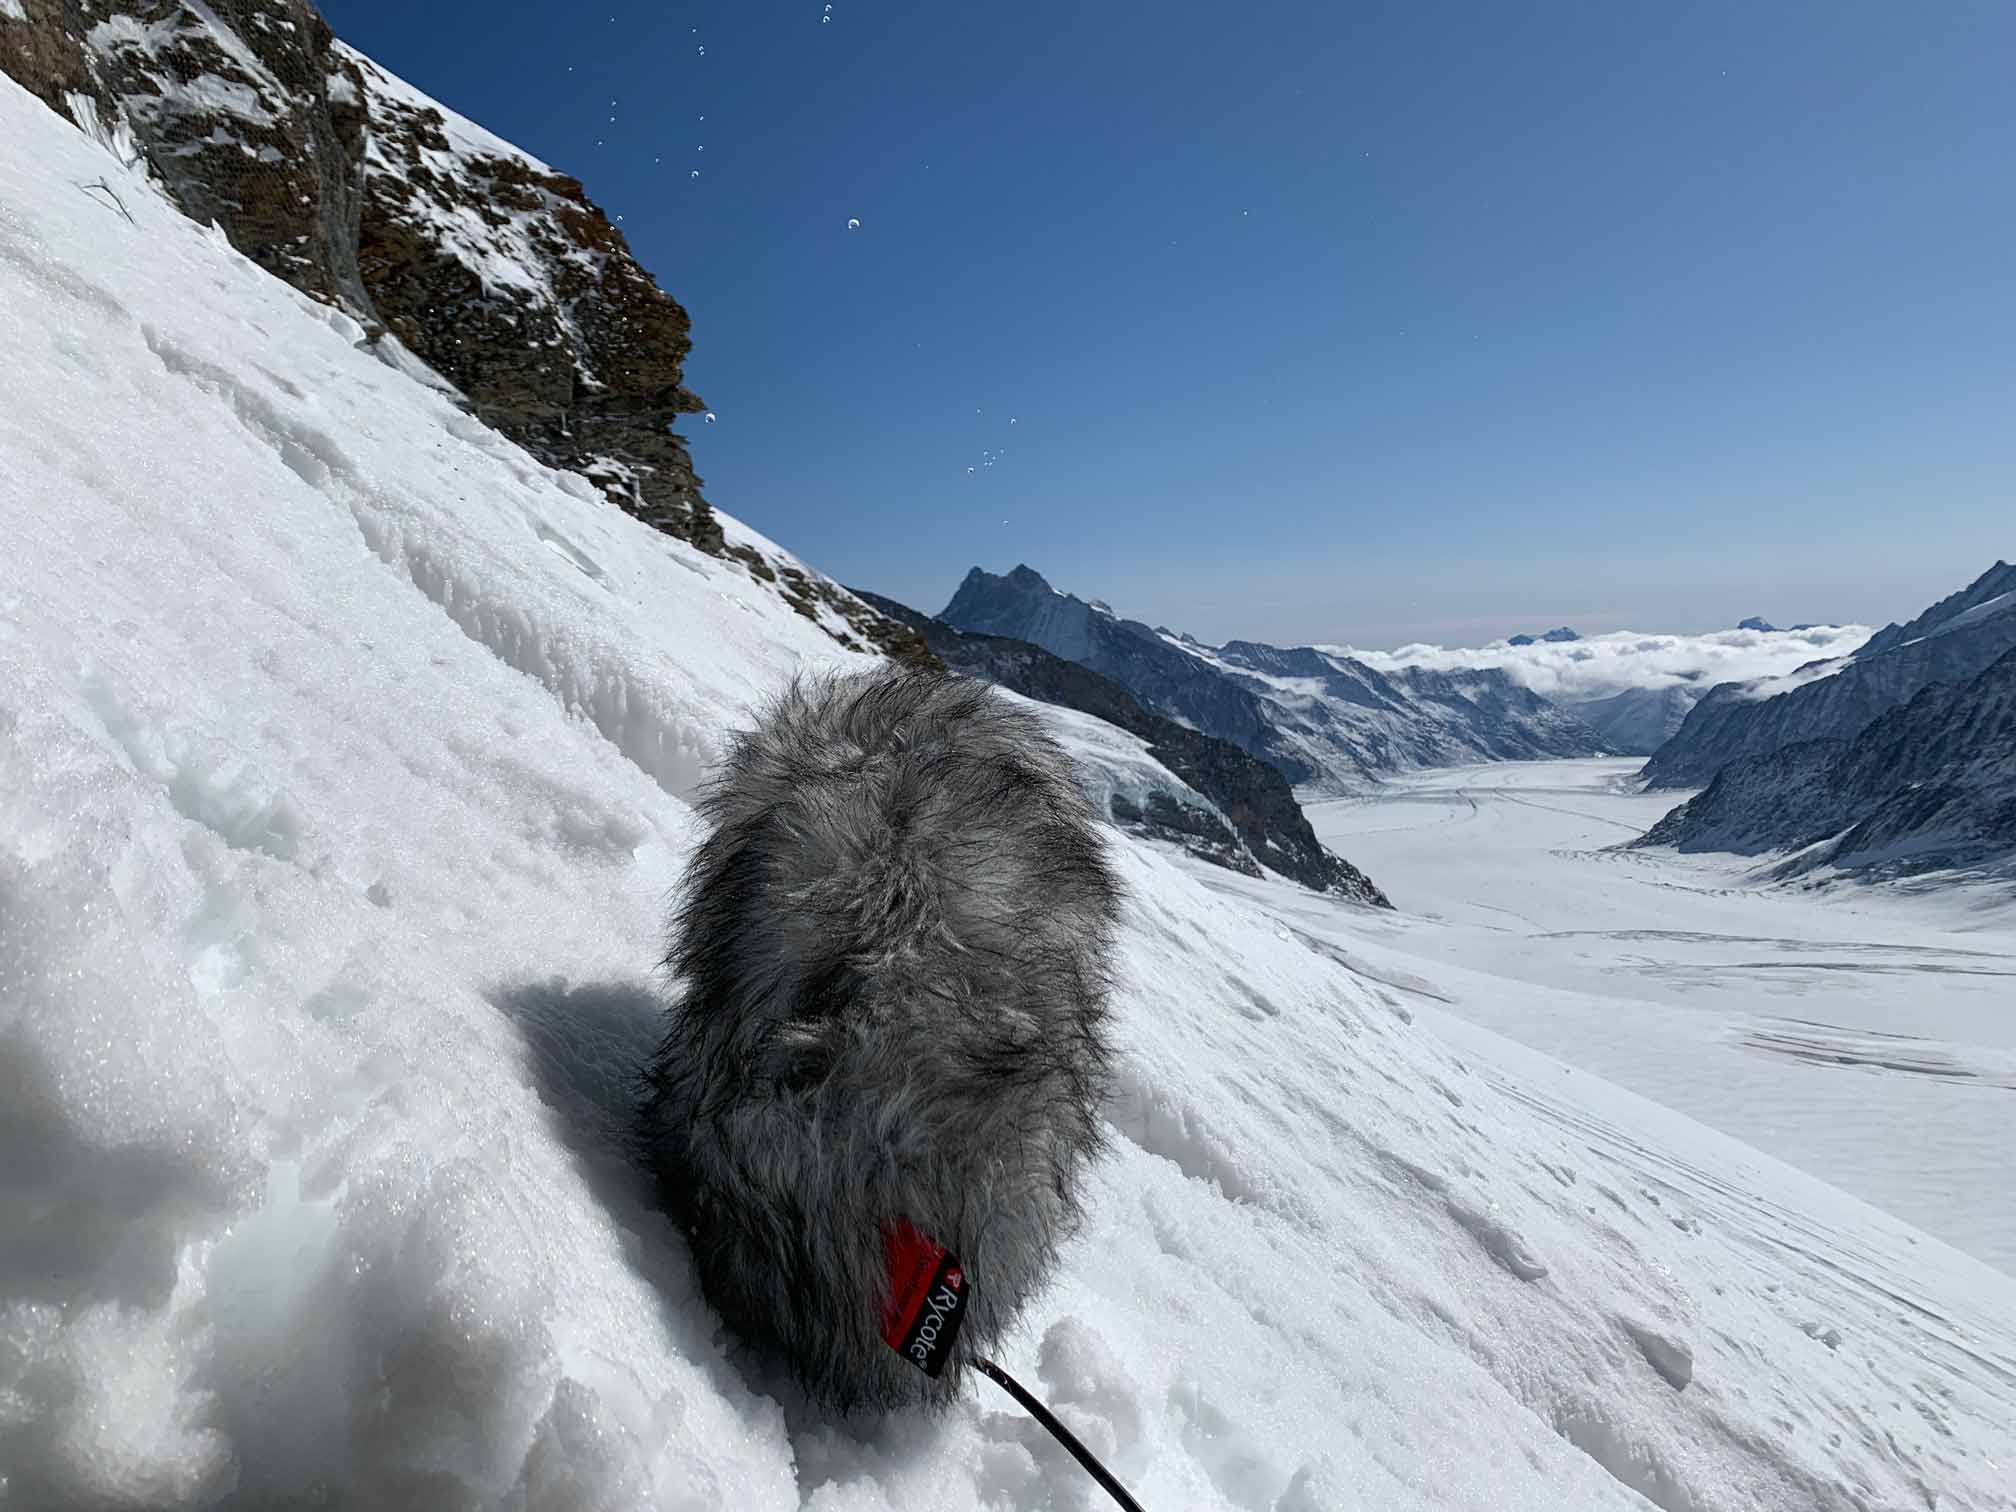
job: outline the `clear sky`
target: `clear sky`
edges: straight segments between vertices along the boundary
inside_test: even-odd
[[[581,179],[695,321],[689,380],[720,418],[687,425],[710,498],[842,580],[937,611],[970,565],[1032,564],[1059,586],[1213,640],[1475,643],[1520,628],[1703,630],[1755,612],[1776,621],[1904,619],[2016,549],[2016,4],[1979,3],[1344,3],[884,3],[856,0],[679,4],[327,0],[337,33],[453,107]]]

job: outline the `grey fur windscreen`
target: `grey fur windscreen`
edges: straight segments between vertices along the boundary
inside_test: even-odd
[[[667,963],[684,982],[653,1065],[645,1134],[666,1204],[688,1234],[706,1297],[741,1339],[780,1357],[814,1400],[839,1411],[942,1404],[1032,1296],[1077,1216],[1082,1168],[1099,1147],[1109,1052],[1105,1032],[1110,946],[1121,894],[1065,755],[1031,714],[976,681],[910,669],[797,681],[738,739],[699,805],[712,830],[689,864]],[[910,1367],[884,1341],[878,1324],[889,1297],[887,1235],[904,1222],[950,1250],[964,1266],[971,1299],[947,1368],[935,1380]]]

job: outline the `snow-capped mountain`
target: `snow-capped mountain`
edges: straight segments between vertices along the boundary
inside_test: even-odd
[[[730,560],[844,645],[928,658],[919,641],[789,554],[726,531],[707,502],[676,420],[706,408],[683,384],[689,316],[632,256],[624,235],[574,180],[470,122],[341,43],[307,0],[219,0],[203,5],[126,0],[11,0],[0,7],[0,69],[148,173],[191,219],[220,224],[241,254],[355,320],[379,357],[443,388],[481,420],[548,465],[582,474],[615,505],[710,555]]]
[[[634,1078],[660,1023],[663,904],[698,836],[690,799],[751,704],[802,668],[868,665],[744,568],[626,515],[578,473],[545,467],[417,375],[385,365],[355,318],[290,286],[184,216],[136,168],[0,78],[0,530],[0,1502],[27,1510],[325,1507],[577,1512],[640,1507],[1028,1512],[1091,1504],[1075,1465],[1000,1396],[964,1395],[937,1418],[824,1419],[725,1332],[698,1292],[691,1253],[627,1158]],[[1773,1158],[1440,1012],[1436,998],[1359,956],[1392,918],[1108,835],[1128,897],[1116,940],[1115,1083],[1080,1232],[1002,1355],[1151,1507],[1406,1512],[1837,1512],[1911,1506],[2001,1512],[2016,1451],[2016,1288],[2007,1277]],[[722,514],[725,542],[780,550]]]
[[[1316,890],[1388,907],[1384,894],[1358,869],[1320,844],[1285,778],[1278,770],[1233,744],[1149,711],[1123,687],[1081,663],[1065,660],[1029,642],[958,629],[872,592],[854,589],[869,604],[917,629],[945,665],[1044,703],[1087,713],[1146,743],[1147,754],[1176,779],[1173,792],[1159,786],[1143,795],[1116,782],[1104,805],[1118,824],[1160,839],[1172,839],[1209,861],[1259,875],[1257,861]]]
[[[1578,701],[1568,705],[1578,717],[1598,732],[1610,753],[1622,755],[1650,755],[1674,735],[1706,690],[1693,683],[1674,683],[1663,686],[1632,688],[1601,698]]]
[[[1592,754],[1604,748],[1600,736],[1572,714],[1516,683],[1500,668],[1378,670],[1354,658],[1312,647],[1285,649],[1236,639],[1214,648],[1169,630],[1151,627],[1057,590],[1025,564],[1000,577],[974,567],[938,618],[958,628],[1031,642],[1060,657],[1086,665],[1127,689],[1151,710],[1232,743],[1277,767],[1294,783],[1321,792],[1349,791],[1387,772],[1459,762]]]
[[[1811,740],[1726,764],[1708,788],[1653,827],[1637,845],[1672,845],[1683,851],[1798,851],[1778,870],[1781,876],[1803,875],[1824,868],[1890,877],[1936,869],[1992,867],[2016,863],[2016,648],[1965,684],[1933,684],[1874,720],[1851,741]]]
[[[1884,712],[1906,702],[1933,683],[1965,684],[2016,644],[2016,567],[2000,561],[1974,582],[1905,625],[1890,624],[1850,655],[1810,664],[1789,675],[1715,686],[1701,699],[1672,738],[1650,757],[1643,772],[1648,788],[1705,786],[1730,762],[1812,740],[1852,740]]]

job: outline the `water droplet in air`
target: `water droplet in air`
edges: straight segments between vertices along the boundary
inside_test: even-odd
[[[699,170],[695,169],[690,172],[690,178],[695,179],[699,178],[701,175]]]
[[[858,231],[861,227],[861,221],[857,218],[849,218],[847,222],[847,229],[850,231]]]
[[[977,470],[973,467],[969,466],[966,470],[969,475],[974,475]]]
[[[715,413],[711,411],[707,411],[704,416],[705,422],[710,425],[716,423],[716,417]]]
[[[705,48],[702,44],[697,50],[700,56],[704,56],[705,52]]]

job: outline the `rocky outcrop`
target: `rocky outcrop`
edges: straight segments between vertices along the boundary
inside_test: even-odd
[[[1829,775],[1849,747],[1846,741],[1818,738],[1729,763],[1703,792],[1670,812],[1631,845],[1635,847],[1671,847],[1685,853],[1715,851],[1751,856],[1804,844],[1845,828],[1840,800],[1828,787]]]
[[[1148,742],[1149,754],[1190,790],[1207,799],[1236,831],[1238,855],[1251,855],[1270,869],[1317,890],[1385,907],[1392,905],[1364,873],[1320,844],[1283,774],[1232,743],[1198,731],[1150,711],[1126,689],[1092,669],[1022,640],[961,630],[883,597],[858,589],[853,591],[887,614],[917,629],[946,666],[1037,700],[1091,715]],[[1116,799],[1111,816],[1121,825],[1180,843],[1213,863],[1246,870],[1213,830],[1216,819],[1194,806],[1178,806],[1159,793],[1140,806]]]
[[[1816,740],[1729,763],[1706,790],[1667,816],[1635,844],[1744,854],[1791,853],[1775,874],[1784,879],[1828,868],[1869,878],[1908,875],[1938,868],[2016,868],[2016,648],[1964,685],[1935,684],[1875,720],[1852,741]]]
[[[1001,577],[973,568],[940,618],[962,629],[1011,636],[1090,667],[1120,684],[1154,711],[1234,744],[1276,767],[1295,784],[1333,793],[1359,789],[1386,773],[1420,767],[1495,760],[1590,755],[1603,748],[1598,734],[1570,713],[1518,684],[1500,668],[1382,672],[1352,657],[1315,647],[1280,648],[1253,641],[1232,641],[1215,648],[1174,632],[1121,618],[1102,606],[1058,592],[1026,564]]]
[[[359,75],[370,127],[362,166],[363,203],[356,256],[373,310],[395,336],[468,397],[478,415],[550,465],[584,473],[622,508],[717,556],[727,543],[703,496],[686,444],[671,428],[680,417],[704,412],[704,403],[683,386],[683,366],[691,345],[689,316],[633,258],[623,234],[586,195],[581,184],[468,123],[340,43],[337,52]]]
[[[1808,665],[1785,677],[1716,686],[1695,706],[1674,736],[1655,752],[1642,771],[1649,788],[1705,786],[1729,763],[1815,739],[1852,740],[1878,718],[1934,683],[1961,684],[1975,677],[2016,644],[2016,568],[1998,561],[1986,574],[1905,625],[1889,625],[1850,656]]]
[[[636,260],[623,234],[574,180],[478,127],[339,42],[307,0],[8,0],[0,6],[0,67],[129,161],[141,160],[169,198],[192,218],[218,224],[242,254],[315,298],[344,308],[363,324],[383,357],[452,391],[474,414],[548,465],[585,475],[618,507],[705,552],[734,560],[844,645],[930,662],[923,641],[761,538],[728,529],[709,505],[676,421],[705,407],[682,383],[691,337],[688,314]]]
[[[76,0],[15,0],[16,19],[0,7],[0,67],[86,130],[120,141],[191,218],[220,225],[241,253],[301,289],[365,317],[371,306],[355,265],[366,117],[357,73],[339,53],[329,26],[306,0],[210,0],[205,6],[128,0],[89,5]]]

